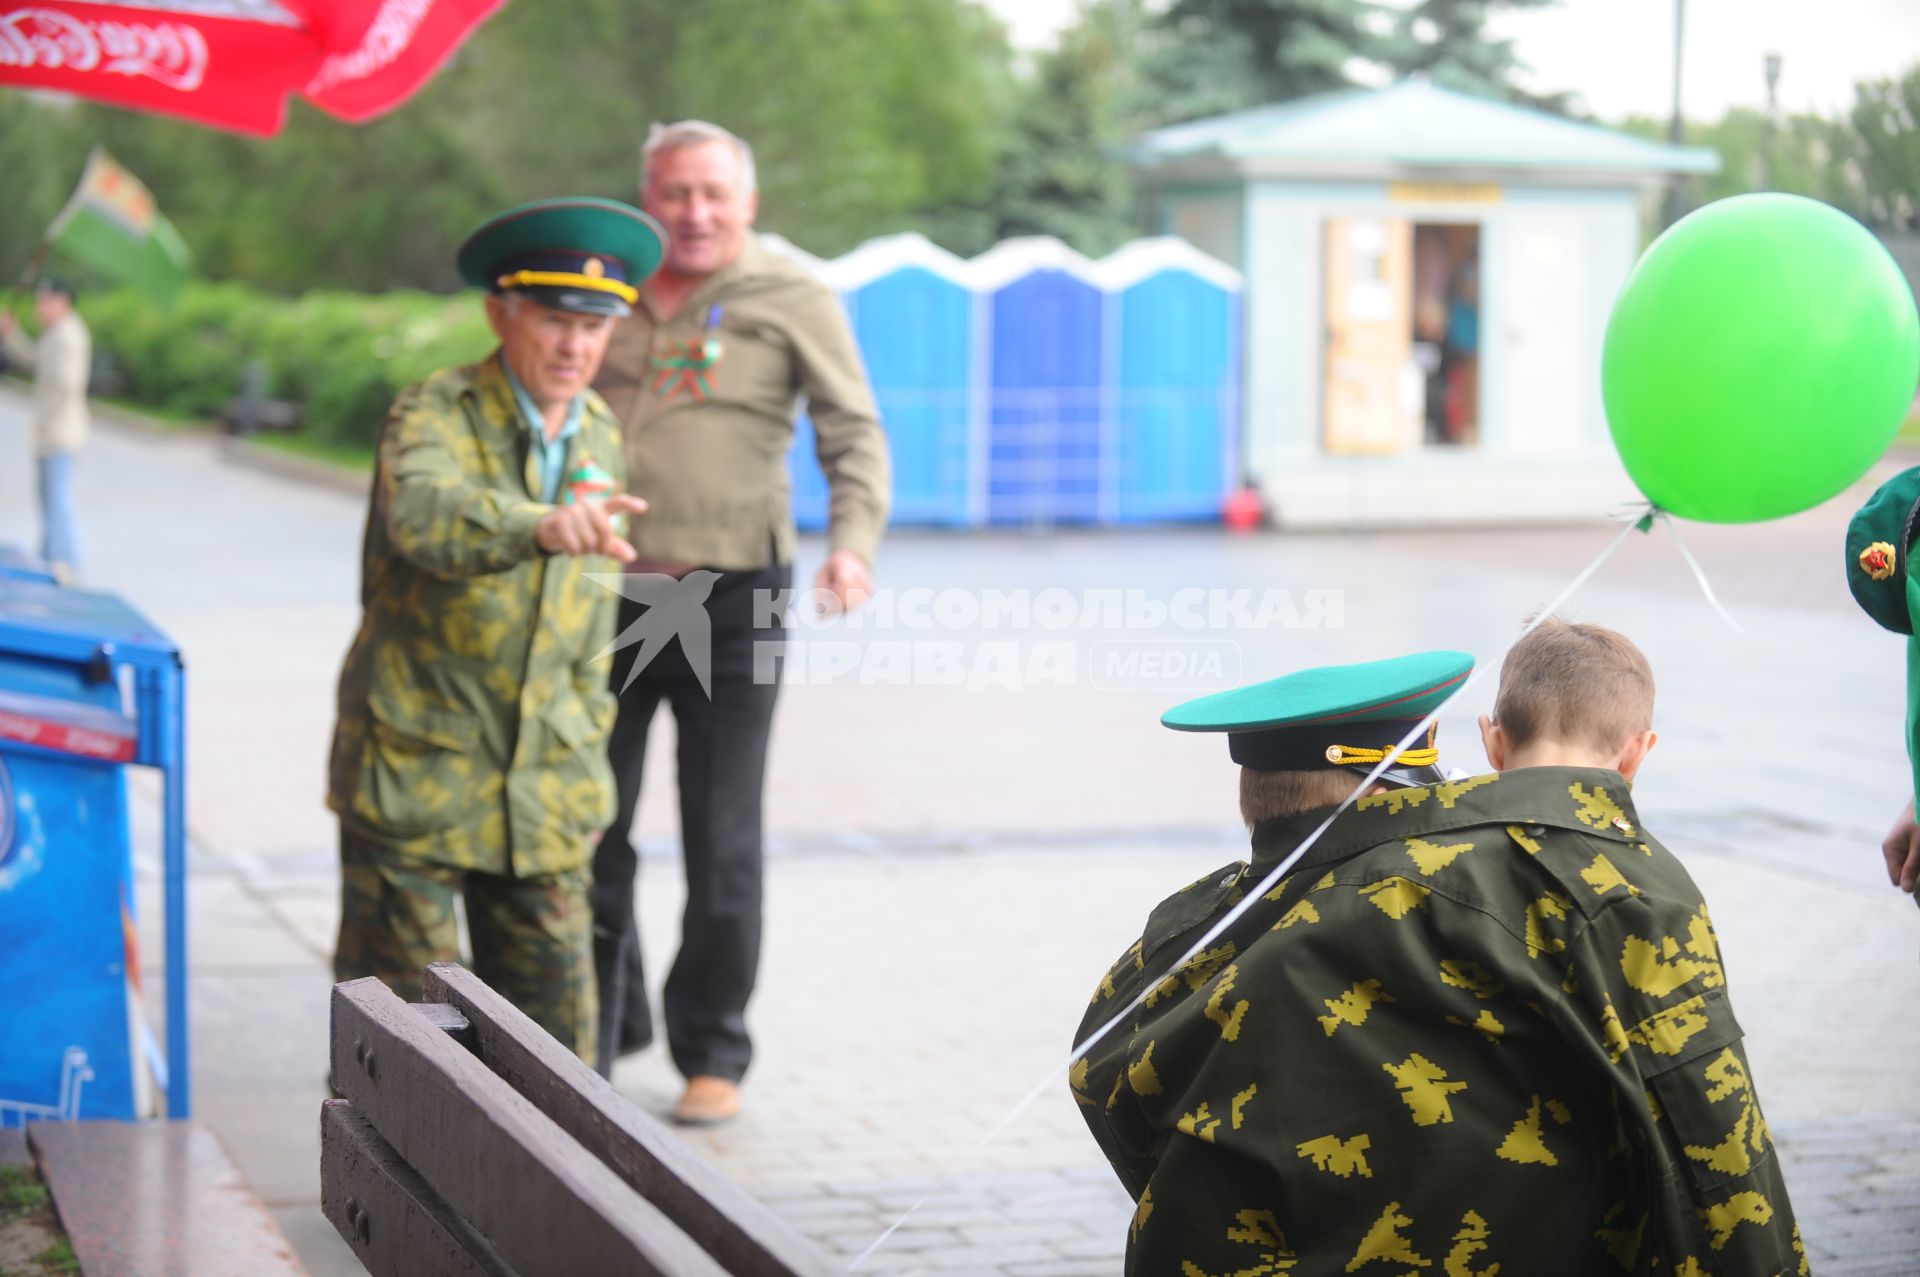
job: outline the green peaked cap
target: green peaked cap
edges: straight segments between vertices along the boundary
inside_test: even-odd
[[[1858,605],[1881,626],[1897,633],[1912,635],[1914,631],[1909,606],[1909,559],[1916,532],[1920,530],[1920,466],[1907,469],[1884,483],[1850,520],[1845,542],[1847,582]]]
[[[533,201],[501,211],[472,231],[456,253],[456,265],[464,282],[489,291],[513,290],[526,292],[536,300],[559,309],[618,315],[627,314],[638,285],[657,270],[665,251],[665,233],[656,221],[636,207],[600,197],[574,196]]]
[[[1416,724],[1438,708],[1463,684],[1473,668],[1473,658],[1464,652],[1440,650],[1369,662],[1307,669],[1260,683],[1191,700],[1166,711],[1160,722],[1181,731],[1230,733],[1230,750],[1236,763],[1265,770],[1303,770],[1376,761],[1382,751],[1395,747]],[[1418,740],[1406,753],[1432,745]]]

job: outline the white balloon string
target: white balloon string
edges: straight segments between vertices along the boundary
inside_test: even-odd
[[[1076,1045],[1068,1056],[1049,1070],[975,1146],[850,1263],[848,1271],[856,1271],[956,1175],[969,1158],[979,1154],[1077,1063],[1091,1047],[1104,1038],[1163,981],[1180,971],[1275,887],[1333,824],[1392,764],[1395,756],[1421,738],[1436,715],[1431,712],[1412,728],[1369,772],[1301,844],[1278,864],[1181,954],[1159,980],[1144,982],[1138,991],[1097,1029]],[[1548,619],[1576,593],[1637,529],[1639,519],[1630,523],[1550,602],[1538,611],[1515,639],[1516,643]],[[1493,667],[1477,662],[1473,672],[1447,699],[1466,693]]]
[[[1714,591],[1703,568],[1695,558],[1681,535],[1673,518],[1666,511],[1658,511],[1658,518],[1671,534],[1675,542],[1707,601],[1732,630],[1744,636],[1745,630],[1721,603]]]

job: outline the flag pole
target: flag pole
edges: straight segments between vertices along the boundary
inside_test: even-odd
[[[33,287],[43,270],[51,248],[51,241],[43,240],[37,248],[19,277],[11,287],[10,291],[24,293]]]
[[[13,308],[19,299],[28,295],[42,273],[51,248],[51,242],[44,239],[35,251],[18,279],[7,287],[0,310],[4,310],[10,324]]]

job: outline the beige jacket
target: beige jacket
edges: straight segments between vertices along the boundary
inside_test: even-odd
[[[30,421],[36,458],[77,451],[84,445],[89,427],[87,396],[92,354],[91,334],[77,313],[72,312],[43,332],[36,343],[30,343],[17,328],[7,330],[3,342],[9,358],[22,369],[35,375]]]
[[[616,329],[595,386],[622,423],[629,490],[649,501],[649,512],[633,521],[630,537],[643,560],[743,571],[791,561],[795,539],[787,458],[802,400],[817,433],[817,456],[830,484],[829,542],[833,550],[850,550],[871,565],[890,506],[891,474],[887,445],[859,351],[838,297],[796,263],[765,250],[751,235],[739,259],[703,282],[676,314],[663,322],[642,301]]]

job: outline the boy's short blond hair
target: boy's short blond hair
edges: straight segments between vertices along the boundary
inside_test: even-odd
[[[1503,661],[1494,718],[1515,748],[1543,738],[1609,752],[1623,747],[1634,737],[1650,729],[1655,687],[1651,666],[1637,647],[1623,635],[1604,627],[1549,617],[1515,643]]]

